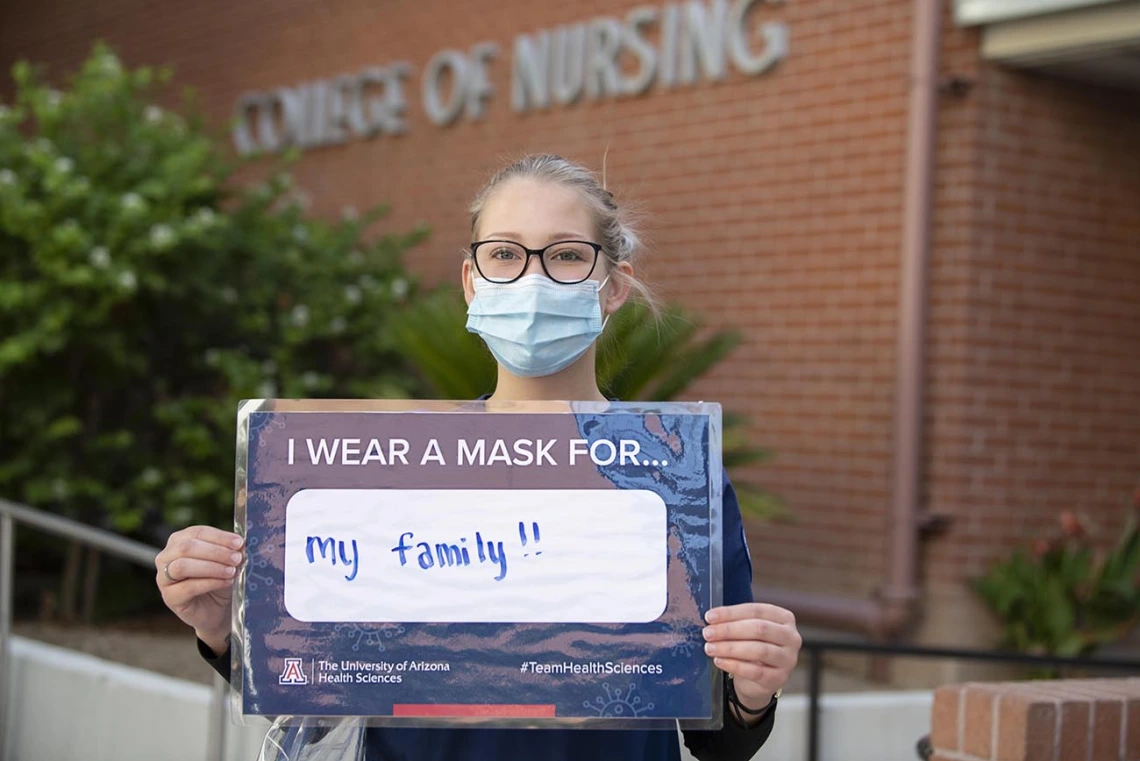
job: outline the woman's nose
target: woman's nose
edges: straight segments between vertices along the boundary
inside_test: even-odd
[[[539,256],[530,256],[524,271],[523,276],[527,276],[537,274],[545,277],[546,275]]]

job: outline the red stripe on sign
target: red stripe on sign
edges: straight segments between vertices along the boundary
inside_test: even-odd
[[[398,717],[486,717],[509,718],[554,718],[556,705],[527,704],[394,704],[392,715]]]

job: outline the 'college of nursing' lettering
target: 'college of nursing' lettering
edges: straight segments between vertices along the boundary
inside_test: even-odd
[[[569,106],[582,99],[623,98],[644,94],[655,82],[665,90],[702,81],[720,81],[727,75],[728,63],[745,75],[761,75],[788,55],[788,29],[781,21],[766,21],[753,30],[747,19],[754,6],[782,4],[782,0],[691,0],[662,6],[635,6],[622,20],[604,15],[584,22],[519,35],[514,39],[511,72],[511,105],[516,112]],[[279,150],[291,146],[308,148],[406,132],[406,83],[413,66],[403,61],[366,68],[359,72],[240,96],[232,138],[239,154]],[[421,95],[424,112],[432,123],[444,127],[462,117],[480,119],[493,92],[486,69],[501,51],[494,42],[479,42],[466,51],[442,49],[431,58],[422,73]]]

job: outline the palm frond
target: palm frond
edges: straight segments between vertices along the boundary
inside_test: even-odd
[[[493,390],[496,377],[496,364],[480,338],[466,331],[466,311],[462,297],[452,288],[444,288],[419,299],[391,321],[392,337],[398,351],[416,367],[424,380],[441,399],[471,399]]]

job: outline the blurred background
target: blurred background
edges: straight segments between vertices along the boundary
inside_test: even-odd
[[[235,403],[251,396],[470,398],[493,388],[494,363],[466,331],[458,283],[471,197],[494,170],[527,152],[556,152],[601,172],[619,202],[637,209],[646,244],[638,271],[667,306],[660,328],[644,307],[630,307],[606,329],[598,372],[604,387],[619,398],[719,400],[727,410],[726,463],[741,489],[757,597],[793,609],[809,640],[1137,660],[1140,443],[1140,3],[1097,0],[697,0],[644,6],[629,2],[184,2],[0,3],[0,401],[0,506],[27,506],[157,548],[172,531],[195,522],[231,526]],[[188,630],[164,612],[150,570],[84,542],[21,526],[5,616],[16,632],[6,667],[51,661],[56,645],[189,682],[210,683]],[[805,653],[825,666],[824,694],[881,695],[880,704],[825,703],[821,758],[914,758],[938,685],[1065,674],[968,658],[901,657],[836,648]],[[12,728],[31,719],[9,670],[9,743],[30,759],[58,758]],[[1140,740],[1140,692],[1119,707],[1120,759]],[[777,746],[759,757],[804,757],[811,703]],[[880,730],[892,715],[908,717],[888,752]]]

